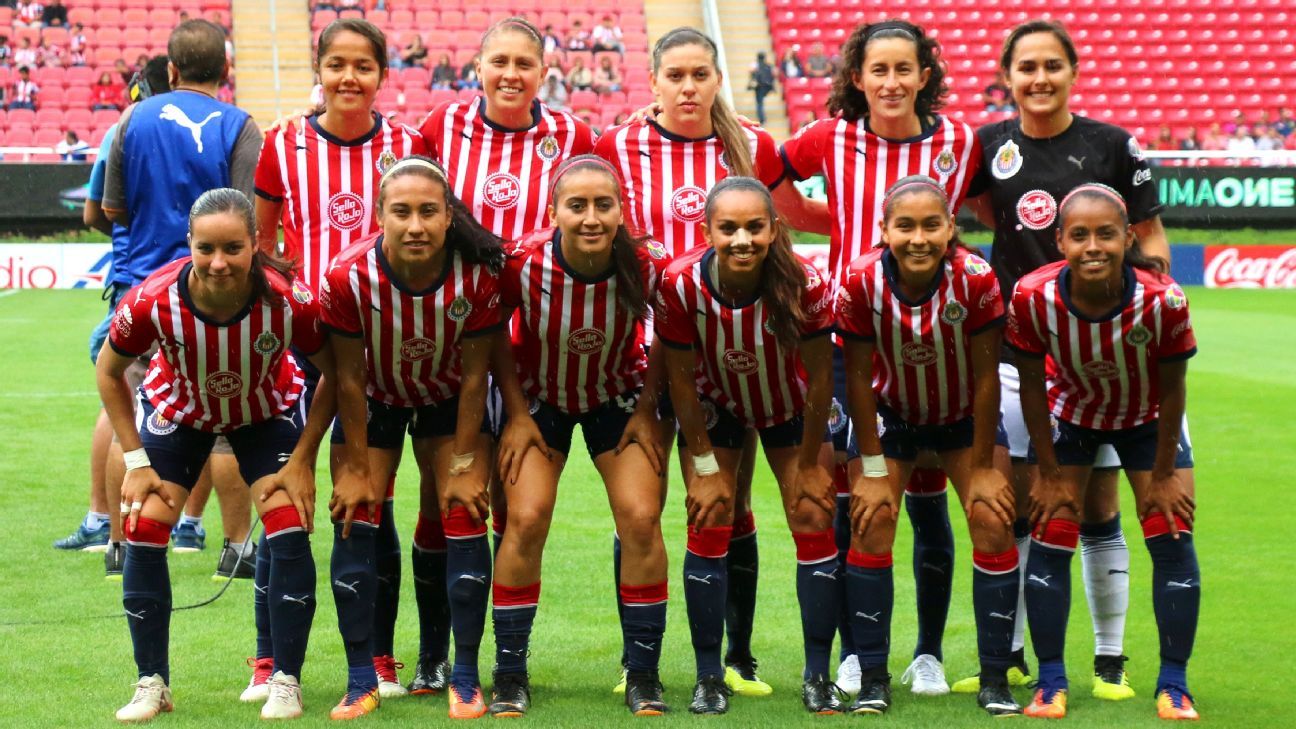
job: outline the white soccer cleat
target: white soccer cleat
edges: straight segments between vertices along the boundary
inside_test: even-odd
[[[901,682],[905,684],[911,684],[911,692],[916,695],[931,696],[945,695],[951,692],[946,679],[942,664],[935,656],[928,654],[923,654],[916,657],[901,677]]]
[[[267,701],[270,691],[269,680],[273,671],[273,658],[268,657],[259,659],[248,659],[254,671],[248,685],[240,695],[239,700],[246,703],[263,703]]]
[[[409,695],[408,691],[399,681],[397,669],[405,667],[389,655],[374,657],[374,665],[378,680],[379,696],[383,699],[391,699],[404,697]]]
[[[837,673],[835,683],[845,693],[855,695],[860,691],[862,684],[862,675],[857,656],[852,654],[840,663]]]
[[[134,686],[136,690],[130,702],[115,713],[116,720],[124,722],[144,722],[152,719],[162,712],[171,712],[173,708],[171,692],[159,673],[141,678]]]
[[[298,680],[294,677],[278,671],[272,677],[267,684],[269,688],[269,695],[260,713],[262,719],[294,719],[303,715],[303,707],[301,689]]]

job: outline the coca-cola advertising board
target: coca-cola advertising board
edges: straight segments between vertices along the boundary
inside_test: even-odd
[[[1213,288],[1296,288],[1296,246],[1205,246],[1204,285]]]

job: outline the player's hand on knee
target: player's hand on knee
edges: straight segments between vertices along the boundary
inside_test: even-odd
[[[474,521],[479,523],[485,520],[489,514],[489,496],[486,482],[472,472],[447,476],[440,498],[440,505],[443,515],[448,514],[450,510],[456,506],[463,507]]]
[[[658,435],[659,421],[655,414],[638,408],[628,421],[621,437],[613,452],[618,455],[633,444],[637,444],[644,452],[655,474],[659,475],[663,473],[665,462],[665,454],[659,442]]]
[[[687,486],[686,505],[689,526],[701,527],[712,526],[714,521],[731,510],[734,497],[733,490],[726,480],[719,473],[703,476],[695,476]]]
[[[349,538],[356,511],[362,506],[372,510],[378,503],[374,500],[372,484],[366,474],[357,473],[344,465],[339,469],[329,504],[332,520],[343,524],[342,539]]]
[[[156,471],[150,465],[128,470],[122,485],[121,494],[121,513],[127,520],[128,529],[135,530],[144,505],[150,495],[157,494],[170,507],[174,509],[176,504],[163,490],[162,482]]]
[[[1078,499],[1059,471],[1048,472],[1042,468],[1039,477],[1032,486],[1030,493],[1031,504],[1029,517],[1038,537],[1043,535],[1049,521],[1060,515],[1070,515],[1072,519],[1080,510]]]
[[[1178,540],[1180,532],[1176,517],[1191,527],[1195,512],[1195,500],[1189,491],[1185,482],[1174,470],[1167,475],[1160,478],[1154,474],[1149,484],[1144,500],[1145,504],[1144,515],[1159,512],[1165,517],[1172,537]]]
[[[794,510],[802,499],[809,501],[830,515],[834,512],[836,505],[836,493],[834,484],[831,476],[826,469],[816,463],[809,467],[798,468],[792,487],[792,494],[791,505]]]
[[[852,486],[850,498],[851,522],[855,533],[861,535],[866,532],[874,518],[896,519],[898,512],[898,502],[888,476],[873,477],[860,475]]]
[[[511,484],[516,483],[521,472],[523,461],[528,450],[535,448],[548,460],[552,460],[552,454],[539,429],[534,420],[528,415],[510,417],[501,435],[499,444],[498,467],[500,476]]]
[[[290,458],[279,472],[269,477],[262,491],[260,499],[263,503],[269,500],[274,493],[283,491],[292,503],[308,533],[313,533],[314,524],[313,519],[316,500],[316,487],[313,469]]]
[[[1011,483],[996,469],[972,469],[964,506],[966,515],[970,522],[973,517],[973,510],[976,503],[981,503],[993,513],[997,519],[1010,528],[1015,517],[1015,499]]]

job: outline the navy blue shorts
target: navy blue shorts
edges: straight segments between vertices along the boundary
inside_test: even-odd
[[[892,409],[879,403],[877,427],[883,455],[889,458],[902,461],[916,461],[919,451],[934,451],[939,453],[971,447],[974,439],[973,418],[969,416],[953,423],[934,425],[916,425],[908,422]],[[853,428],[848,448],[848,458],[853,459],[860,456]]]
[[[92,364],[97,362],[97,358],[108,335],[109,330],[115,316],[115,309],[122,298],[131,288],[127,283],[111,283],[104,290],[102,298],[108,302],[108,310],[106,315],[92,332],[89,341],[89,353]]]
[[[1158,427],[1156,420],[1131,428],[1119,430],[1100,430],[1081,427],[1067,422],[1054,420],[1054,450],[1059,466],[1093,466],[1100,446],[1111,445],[1118,455],[1122,469],[1133,471],[1151,471],[1155,465]],[[1181,431],[1180,442],[1178,446],[1174,466],[1178,469],[1193,468],[1194,464],[1191,444],[1185,431]],[[1028,461],[1034,465],[1037,461],[1033,447],[1028,454]]]
[[[154,469],[162,480],[175,483],[189,491],[196,483],[212,451],[218,435],[167,420],[157,414],[152,404],[141,397],[137,417],[140,437]],[[304,422],[303,405],[300,400],[293,407],[272,419],[222,434],[229,443],[243,479],[249,486],[265,476],[277,473],[287,461],[298,441]]]
[[[615,449],[638,403],[639,389],[616,396],[610,401],[582,414],[565,413],[555,406],[538,399],[531,399],[530,413],[548,446],[560,452],[565,456],[569,455],[575,426],[581,426],[587,450],[591,459]]]
[[[412,439],[453,436],[457,426],[459,398],[455,396],[447,400],[432,404],[414,407],[406,407],[390,405],[371,398],[367,399],[368,418],[367,423],[368,446],[372,448],[389,449],[401,449],[406,432]],[[331,442],[335,444],[345,444],[345,435],[339,418],[335,418],[332,430]],[[484,417],[480,432],[490,434],[489,422]]]
[[[708,436],[713,447],[733,449],[742,449],[748,426],[725,408],[718,406],[712,401],[706,398],[699,398],[703,412]],[[800,414],[789,420],[775,425],[757,429],[763,449],[792,447],[801,445],[803,439],[804,419]],[[682,429],[678,433],[678,447],[683,450],[688,445]]]
[[[847,408],[847,382],[843,348],[835,345],[832,348],[833,388],[833,397],[828,425],[828,434],[833,444],[834,451],[838,452],[849,451],[850,445],[850,423],[849,412]]]

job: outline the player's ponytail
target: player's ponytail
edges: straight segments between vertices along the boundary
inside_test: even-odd
[[[802,307],[802,296],[808,284],[807,273],[793,253],[791,238],[786,227],[778,222],[772,197],[764,184],[752,177],[730,176],[715,185],[708,196],[705,211],[706,225],[711,226],[717,200],[729,191],[753,192],[761,196],[772,226],[773,238],[761,271],[759,289],[768,313],[768,324],[781,347],[787,350],[797,349],[806,320],[806,314]]]
[[[731,175],[754,176],[754,166],[748,137],[736,115],[721,95],[717,94],[710,109],[710,117],[714,131],[724,147],[725,162]],[[667,50],[686,45],[697,45],[708,52],[716,73],[724,76],[718,64],[718,52],[716,44],[704,33],[689,27],[679,27],[663,35],[654,46],[651,57],[653,75],[659,71],[662,56]]]
[[[256,225],[253,205],[243,192],[230,188],[215,188],[204,193],[193,203],[188,217],[190,238],[192,236],[193,224],[196,219],[216,214],[231,213],[240,218],[245,226],[248,245],[254,250],[249,273],[252,299],[259,298],[271,305],[280,306],[285,301],[268,282],[267,268],[284,278],[285,282],[291,280],[293,263],[261,250],[256,244]]]
[[[1092,200],[1102,202],[1108,205],[1117,213],[1122,229],[1129,230],[1129,220],[1127,207],[1123,196],[1113,188],[1100,183],[1085,183],[1075,188],[1064,197],[1058,208],[1058,236],[1062,235],[1066,227],[1066,221],[1078,200]],[[1168,262],[1162,257],[1148,255],[1142,252],[1136,242],[1126,250],[1123,261],[1130,266],[1166,275],[1169,269]]]
[[[384,206],[386,189],[391,180],[410,175],[424,177],[443,188],[446,204],[451,214],[451,221],[445,235],[445,244],[448,250],[456,251],[466,262],[484,265],[493,273],[497,274],[502,270],[504,262],[503,240],[482,226],[473,216],[471,212],[457,197],[449,185],[444,169],[433,159],[420,155],[412,155],[402,159],[384,173],[380,183],[376,206],[380,215]]]

